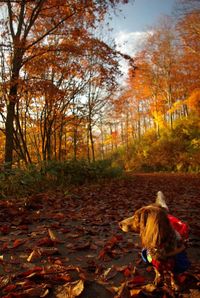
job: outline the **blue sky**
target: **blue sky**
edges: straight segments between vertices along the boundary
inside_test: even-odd
[[[113,30],[109,35],[114,39],[118,50],[133,57],[140,48],[148,32],[152,31],[152,27],[154,27],[164,15],[172,15],[175,7],[176,0],[130,0],[130,3],[118,6],[121,11],[117,11],[116,15],[112,14],[112,18],[109,22]],[[121,69],[126,77],[128,67],[126,61],[121,61]]]
[[[170,15],[173,13],[174,7],[176,0],[136,0],[128,4],[120,5],[121,12],[117,14],[119,16],[113,16],[113,20],[111,22],[112,27],[114,28],[114,32],[125,31],[133,32],[134,31],[146,31],[148,27],[154,25],[159,19],[163,15]]]

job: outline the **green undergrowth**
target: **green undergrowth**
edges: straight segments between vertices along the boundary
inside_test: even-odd
[[[123,171],[121,167],[117,166],[113,166],[112,160],[102,160],[90,163],[84,160],[79,161],[63,161],[65,162],[53,161],[47,162],[40,165],[30,165],[25,169],[15,168],[11,170],[3,171],[0,174],[0,199],[5,198],[12,196],[21,196],[48,190],[55,189],[59,188],[65,190],[67,187],[75,185],[81,185],[87,183],[95,183],[105,179],[108,179],[120,177],[123,175]]]
[[[114,158],[116,163],[122,165],[127,170],[138,172],[177,172],[200,173],[200,123],[199,118],[189,119],[185,118],[174,123],[173,129],[166,127],[160,128],[159,137],[155,129],[149,129],[140,139],[136,139],[130,144],[128,148],[121,147],[113,154],[112,158]]]

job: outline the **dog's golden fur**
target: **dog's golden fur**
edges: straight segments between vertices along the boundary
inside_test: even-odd
[[[180,237],[178,240],[177,234],[170,222],[168,216],[168,208],[164,200],[163,194],[159,191],[159,199],[162,204],[156,203],[143,207],[136,211],[133,216],[123,220],[119,224],[120,228],[125,232],[133,231],[134,232],[139,233],[141,240],[142,247],[147,248],[152,258],[155,260],[161,261],[174,256],[184,250],[185,246],[180,243]],[[163,278],[163,274],[155,268],[156,275],[155,282],[157,286]],[[171,279],[171,284],[174,289],[178,289],[173,272],[169,272]]]
[[[155,204],[154,204],[141,208],[135,212],[134,216],[121,222],[121,227],[123,231],[123,224],[129,229],[140,234],[141,241],[143,247],[147,247],[153,254],[155,258],[160,258],[164,257],[169,253],[174,250],[174,249],[177,244],[176,238],[176,234],[168,219],[167,213],[165,209]],[[127,221],[129,223],[127,226]]]

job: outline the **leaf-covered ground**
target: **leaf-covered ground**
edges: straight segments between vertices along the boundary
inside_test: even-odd
[[[123,298],[134,297],[200,297],[199,287],[200,267],[200,176],[196,175],[172,174],[135,174],[119,180],[107,181],[100,184],[83,186],[71,189],[64,193],[57,191],[35,195],[27,198],[4,200],[0,200],[0,297],[5,298],[20,297],[59,297],[104,298],[119,297]],[[154,275],[152,268],[143,263],[140,256],[140,242],[138,236],[134,234],[124,234],[118,227],[118,222],[126,217],[131,216],[136,209],[153,202],[158,190],[162,190],[167,198],[168,205],[172,214],[187,222],[190,227],[190,240],[188,252],[192,264],[189,272],[180,277],[182,291],[175,295],[167,288],[156,289],[151,285]]]

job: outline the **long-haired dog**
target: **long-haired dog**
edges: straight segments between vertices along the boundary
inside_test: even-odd
[[[165,202],[163,193],[158,191],[156,202],[150,205],[141,208],[135,212],[133,216],[122,220],[119,224],[120,228],[125,232],[133,231],[134,232],[139,233],[141,239],[141,243],[145,253],[146,261],[152,263],[156,274],[154,282],[156,286],[160,285],[164,281],[166,276],[170,276],[170,280],[172,289],[177,291],[179,288],[176,278],[178,274],[183,272],[188,268],[189,264],[185,250],[186,247],[182,236],[180,230],[188,229],[186,225],[168,213],[168,208]]]

